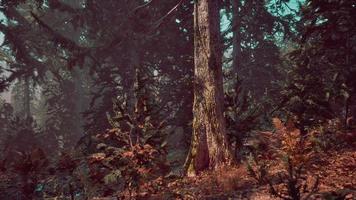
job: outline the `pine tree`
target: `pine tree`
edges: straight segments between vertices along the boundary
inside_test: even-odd
[[[233,158],[227,138],[226,132],[225,121],[223,115],[223,91],[221,53],[220,39],[219,12],[218,2],[214,0],[199,0],[195,3],[194,18],[194,45],[195,53],[195,83],[194,94],[193,113],[194,117],[193,122],[193,134],[191,144],[190,152],[187,158],[186,165],[188,176],[194,176],[200,171],[209,168],[215,168],[224,164],[228,164],[232,162]]]

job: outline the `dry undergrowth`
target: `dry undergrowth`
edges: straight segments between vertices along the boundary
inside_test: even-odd
[[[269,145],[274,144],[279,147],[276,149],[283,152],[280,152],[288,155],[294,166],[303,165],[305,174],[303,175],[304,185],[309,188],[315,186],[317,176],[319,181],[318,183],[319,190],[315,190],[310,197],[310,199],[356,199],[356,178],[356,152],[354,147],[350,146],[339,149],[333,149],[332,153],[314,152],[312,149],[313,145],[310,140],[301,137],[299,130],[294,127],[292,123],[283,124],[279,121],[275,119],[275,123],[277,131],[276,136],[283,139],[279,142],[273,137],[266,137]],[[202,173],[198,176],[193,178],[186,178],[171,181],[167,187],[169,192],[173,193],[176,199],[253,199],[258,200],[279,199],[279,198],[270,196],[268,183],[259,183],[255,179],[248,175],[248,171],[245,166],[234,166],[230,167],[223,167],[215,171],[210,171]],[[276,189],[283,191],[277,187],[282,185],[274,181],[279,180],[272,177],[277,177],[286,167],[280,162],[272,162],[279,157],[266,150],[266,155],[259,158],[266,162],[275,163],[270,166],[268,173]]]
[[[268,185],[258,185],[258,183],[249,176],[245,166],[241,165],[240,166],[226,167],[220,169],[216,171],[211,171],[205,172],[194,178],[185,178],[176,180],[172,180],[168,183],[165,191],[147,199],[161,199],[164,197],[170,197],[168,199],[223,199],[269,200],[280,199],[269,195]],[[326,195],[338,192],[347,192],[345,200],[355,199],[356,197],[355,189],[356,183],[354,177],[356,177],[356,152],[346,151],[348,152],[336,152],[331,155],[325,156],[325,162],[317,164],[308,169],[308,178],[314,177],[317,174],[320,178],[320,189],[317,195],[313,199],[331,199],[333,198]],[[271,173],[278,173],[280,166],[277,165],[272,167]],[[170,195],[166,196],[168,192]]]
[[[214,171],[210,171],[204,172],[197,176],[198,177],[185,178],[178,180],[173,181],[168,184],[169,191],[175,194],[177,199],[226,199],[230,198],[237,199],[269,199],[267,192],[263,190],[258,191],[256,182],[249,177],[245,166],[241,165],[239,166],[230,166],[222,167]]]

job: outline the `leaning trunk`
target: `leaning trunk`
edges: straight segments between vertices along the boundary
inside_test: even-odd
[[[223,88],[220,39],[219,16],[218,1],[214,0],[198,0],[195,5],[194,24],[194,30],[195,78],[193,112],[194,116],[193,123],[193,133],[190,152],[186,162],[186,167],[188,176],[194,176],[200,171],[208,168],[213,169],[223,164],[231,163],[233,157],[227,140],[225,123],[223,115]]]

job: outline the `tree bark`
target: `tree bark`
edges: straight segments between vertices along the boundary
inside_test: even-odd
[[[222,63],[221,59],[222,55],[220,44],[220,35],[219,12],[218,1],[214,0],[197,0],[195,4],[194,25],[194,39],[195,71],[194,99],[193,108],[193,133],[190,151],[186,161],[187,176],[195,176],[198,172],[208,168],[213,169],[221,165],[232,163],[233,157],[228,142],[226,132],[225,121],[223,115],[223,90]]]

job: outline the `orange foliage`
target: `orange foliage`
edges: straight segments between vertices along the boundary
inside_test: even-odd
[[[295,127],[293,121],[289,120],[284,124],[281,120],[277,118],[273,118],[273,123],[275,127],[276,131],[276,137],[280,142],[281,146],[276,148],[277,152],[280,156],[288,156],[288,157],[294,166],[298,166],[307,164],[312,159],[315,154],[312,150],[312,143],[309,135],[304,135],[306,136],[301,135],[301,131]]]

